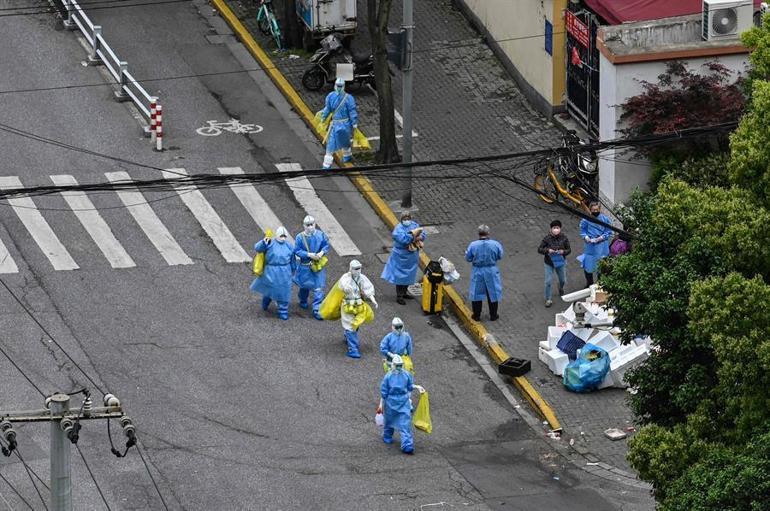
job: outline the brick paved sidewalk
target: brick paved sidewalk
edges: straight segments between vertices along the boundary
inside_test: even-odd
[[[625,458],[628,440],[612,442],[602,435],[610,427],[626,428],[633,418],[625,403],[626,391],[610,388],[586,395],[567,392],[561,383],[537,358],[538,341],[545,339],[547,326],[554,323],[554,314],[567,307],[556,297],[553,308],[543,308],[543,257],[535,252],[552,219],[560,218],[574,248],[569,261],[567,291],[583,288],[582,272],[575,260],[582,248],[578,233],[578,219],[555,207],[544,204],[537,197],[506,180],[494,177],[467,179],[467,170],[455,167],[437,180],[435,170],[418,171],[414,181],[414,202],[417,207],[416,220],[438,230],[427,239],[426,250],[433,257],[445,256],[456,263],[463,277],[456,286],[464,295],[467,288],[469,268],[462,258],[466,245],[476,237],[476,226],[486,222],[507,250],[501,266],[504,282],[504,296],[501,305],[501,321],[485,324],[512,355],[533,360],[528,378],[555,411],[565,431],[563,442],[573,437],[577,446],[619,469],[631,471]],[[559,145],[561,132],[550,121],[535,111],[465,17],[452,6],[451,0],[425,0],[415,3],[415,33],[414,128],[419,134],[414,143],[415,159],[423,160],[496,154]],[[277,52],[256,26],[254,3],[248,0],[226,0],[313,111],[321,108],[329,88],[315,94],[303,89],[300,79],[308,64],[306,58],[291,58],[299,52]],[[359,106],[361,128],[368,135],[378,134],[376,98],[369,91],[353,91]],[[399,180],[371,178],[376,189],[387,200],[396,201],[400,196]],[[365,3],[359,0],[359,32],[352,49],[369,50]],[[400,3],[395,1],[390,26],[396,28],[401,21]],[[530,167],[518,169],[523,180],[531,182],[532,172]],[[395,77],[396,107],[400,110],[400,78]]]

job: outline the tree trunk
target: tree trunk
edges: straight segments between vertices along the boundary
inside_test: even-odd
[[[375,160],[380,163],[393,163],[401,160],[396,141],[394,106],[392,84],[387,57],[387,41],[388,24],[392,0],[367,0],[367,12],[368,26],[372,42],[372,53],[374,57],[374,70],[378,101],[379,121],[379,147]]]
[[[296,14],[296,5],[295,0],[283,0],[282,19],[282,27],[283,45],[287,48],[297,48],[301,47],[301,34],[299,25],[299,21]]]

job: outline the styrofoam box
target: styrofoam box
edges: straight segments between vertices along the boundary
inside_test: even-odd
[[[598,389],[602,389],[614,386],[615,384],[612,375],[611,371],[605,375],[605,376],[601,383],[599,384]]]
[[[569,308],[565,310],[562,314],[566,320],[570,322],[574,322],[575,318],[575,314],[573,309],[574,308],[570,307]]]
[[[538,353],[538,357],[540,361],[546,364],[550,371],[559,376],[563,373],[564,369],[569,362],[568,355],[557,349],[550,350],[546,350],[542,348],[539,348]]]
[[[569,330],[575,335],[583,340],[587,342],[593,331],[593,328],[570,328]]]
[[[568,329],[565,327],[561,327],[549,326],[548,329],[547,341],[549,344],[549,349],[555,349],[557,343],[563,334]]]
[[[628,386],[625,380],[625,376],[626,372],[640,364],[649,356],[646,348],[640,346],[624,347],[622,348],[630,348],[630,350],[625,350],[614,360],[611,359],[611,368],[610,372],[616,387],[624,388]]]
[[[651,338],[648,336],[644,337],[638,337],[634,338],[634,343],[638,346],[643,346],[649,350],[651,342]]]
[[[571,321],[562,313],[556,313],[555,316],[554,324],[558,327],[567,327],[567,328],[572,326],[572,321]]]
[[[614,336],[607,331],[601,331],[597,334],[590,338],[587,342],[595,345],[603,349],[609,353],[611,353],[618,348],[619,348],[620,344],[615,338]]]
[[[543,349],[547,351],[554,348],[551,347],[551,346],[550,342],[547,340],[545,341],[540,341],[539,344],[539,348]]]

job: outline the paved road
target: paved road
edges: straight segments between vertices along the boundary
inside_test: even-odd
[[[414,305],[398,309],[391,291],[377,280],[389,235],[345,178],[331,178],[308,183],[210,190],[180,194],[49,196],[6,204],[0,209],[0,236],[7,254],[2,263],[2,280],[100,388],[117,394],[135,421],[148,464],[170,509],[540,509],[618,509],[622,502],[632,508],[641,498],[573,469],[526,425],[440,320],[424,318]],[[163,99],[167,151],[153,153],[127,107],[111,100],[108,86],[1,95],[0,122],[79,147],[178,172],[267,172],[286,164],[318,167],[320,152],[307,132],[263,75],[240,73],[152,83],[151,90]],[[356,252],[378,287],[381,307],[374,323],[363,328],[363,360],[346,359],[339,324],[316,322],[292,303],[290,321],[282,322],[259,310],[256,299],[248,295],[250,246],[263,235],[260,225],[275,217],[295,232],[307,211],[319,217],[329,210],[322,227],[339,229],[328,273],[338,276]],[[107,38],[138,78],[212,73],[254,67],[238,44],[216,36],[192,3],[93,11]],[[381,370],[376,345],[396,311],[416,337],[416,380],[431,391],[434,434],[417,436],[417,455],[409,458],[382,444],[372,420]],[[0,28],[8,39],[26,43],[0,49],[0,91],[101,82],[99,70],[81,65],[86,55],[73,33],[62,30],[49,15],[0,18]],[[107,160],[2,132],[0,186],[35,185],[161,177],[157,170]],[[5,289],[0,288],[2,347],[44,393],[95,386],[56,347]],[[104,426],[88,423],[79,443],[112,509],[164,509],[135,450],[122,461],[111,456]],[[9,362],[2,358],[2,409],[39,408],[43,399]],[[34,471],[47,480],[47,426],[20,426],[19,449]],[[73,455],[76,509],[100,509],[104,507],[78,455]],[[21,464],[12,458],[0,460],[0,471],[34,509],[43,508]],[[261,133],[202,137],[195,132],[208,121],[231,118],[263,126]],[[0,491],[15,509],[25,505],[4,481]],[[252,209],[260,197],[266,206]]]

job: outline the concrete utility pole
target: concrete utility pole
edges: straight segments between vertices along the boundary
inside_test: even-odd
[[[413,39],[413,0],[403,0],[403,28],[405,32],[405,40],[404,57],[402,70],[403,90],[402,97],[403,103],[402,107],[403,111],[403,163],[412,163],[412,90],[413,76],[412,61]],[[405,189],[401,204],[402,208],[412,208],[412,167],[406,169]]]
[[[50,499],[51,511],[73,511],[70,456],[70,443],[75,444],[79,440],[80,420],[91,419],[118,419],[128,440],[127,448],[136,443],[135,429],[130,418],[123,413],[119,400],[109,393],[104,396],[104,407],[93,407],[90,395],[86,392],[85,397],[79,409],[71,409],[70,404],[71,396],[64,393],[56,393],[46,399],[46,409],[26,411],[0,411],[0,430],[9,445],[9,449],[3,448],[3,454],[9,456],[16,447],[16,433],[12,426],[13,422],[50,422],[51,439],[50,446],[50,470],[51,494]]]

